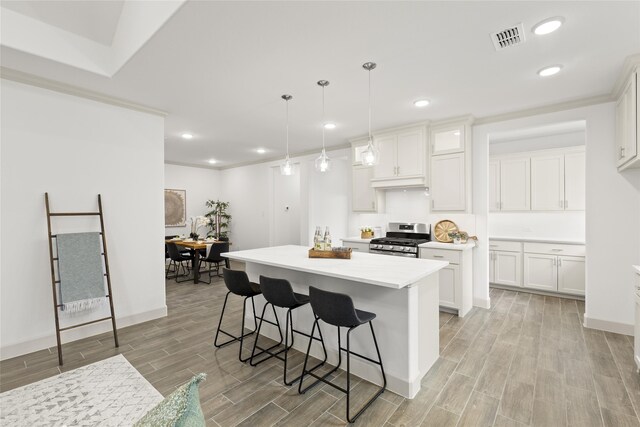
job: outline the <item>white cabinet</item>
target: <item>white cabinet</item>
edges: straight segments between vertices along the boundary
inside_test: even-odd
[[[374,135],[374,142],[379,150],[380,158],[378,164],[374,166],[374,181],[389,180],[395,180],[403,178],[422,178],[422,184],[426,183],[424,179],[426,156],[425,150],[424,127],[418,127],[382,135]],[[384,186],[389,187],[388,181]]]
[[[494,260],[494,279],[492,283],[518,287],[522,286],[521,272],[522,270],[522,254],[518,252],[492,251]]]
[[[617,166],[621,170],[627,167],[640,167],[640,159],[638,155],[639,137],[638,126],[640,122],[640,111],[638,111],[638,70],[636,69],[631,74],[628,79],[616,104],[616,152]]]
[[[557,256],[553,255],[538,254],[524,253],[524,287],[548,291],[557,291]]]
[[[564,170],[565,174],[564,183],[565,187],[564,190],[565,210],[585,210],[586,175],[585,177],[586,167],[586,158],[584,150],[579,152],[565,154],[564,159]]]
[[[585,210],[585,151],[583,146],[566,148],[545,150],[491,157],[489,164],[489,211],[544,211]]]
[[[531,159],[531,209],[551,211],[556,210],[564,210],[565,201],[564,194],[564,154],[549,154],[551,155],[533,156]]]
[[[465,157],[464,153],[451,154],[436,156],[432,157],[431,166],[432,173],[431,178],[431,185],[432,207],[432,211],[464,211],[466,206],[465,201]]]
[[[462,125],[455,125],[449,128],[441,129],[432,131],[431,136],[431,155],[439,155],[452,153],[465,152],[465,127]]]
[[[530,160],[528,156],[525,158],[511,158],[500,160],[500,209],[503,211],[515,211],[530,210]]]
[[[634,287],[635,309],[634,344],[634,358],[638,369],[637,372],[640,373],[640,266],[634,266],[635,271],[636,271]]]
[[[562,256],[558,256],[557,266],[558,268],[558,291],[564,293],[585,295],[585,257]]]
[[[347,239],[343,239],[342,242],[342,246],[347,247],[349,247],[354,251],[366,253],[370,252],[369,251],[369,243],[364,241],[353,240]]]
[[[472,157],[470,135],[471,131],[472,117],[468,117],[457,120],[433,123],[430,129],[430,188],[432,199],[431,212],[462,212],[471,210],[471,161]]]
[[[444,308],[457,310],[459,317],[464,317],[471,309],[473,305],[472,270],[472,248],[467,248],[462,250],[452,249],[445,249],[425,248],[421,247],[419,250],[419,258],[428,259],[449,261],[449,265],[439,271],[439,305]]]
[[[490,161],[489,164],[488,175],[489,173],[489,202],[488,206],[490,211],[499,211],[500,209],[500,161]]]
[[[352,167],[352,210],[358,212],[377,212],[378,207],[378,203],[376,191],[371,185],[371,179],[373,176],[373,167],[357,166]]]

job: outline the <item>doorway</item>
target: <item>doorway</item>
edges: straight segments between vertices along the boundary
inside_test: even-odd
[[[300,190],[300,169],[298,164],[293,165],[294,173],[291,175],[282,175],[278,166],[271,169],[273,198],[272,207],[272,231],[270,241],[270,246],[293,245],[300,245],[300,203],[301,199]]]

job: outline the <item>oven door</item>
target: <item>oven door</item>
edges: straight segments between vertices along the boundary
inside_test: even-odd
[[[370,249],[368,253],[396,256],[409,257],[413,258],[417,258],[417,253],[413,253],[399,252],[384,250]]]

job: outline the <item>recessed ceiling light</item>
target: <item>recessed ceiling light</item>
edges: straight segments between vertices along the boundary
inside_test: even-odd
[[[336,128],[336,124],[335,123],[327,122],[329,123],[325,123],[324,126],[325,129],[334,129]]]
[[[256,151],[257,153],[262,154],[266,153],[266,150],[263,148],[260,148],[256,149]]]
[[[209,159],[208,162],[209,164],[213,164],[217,163],[217,160],[213,159]]]
[[[460,131],[454,131],[453,134],[455,136],[460,136]]]
[[[537,35],[545,35],[551,33],[555,31],[562,26],[563,22],[564,22],[564,18],[560,17],[552,17],[554,18],[549,18],[540,22],[533,27],[532,31]]]
[[[537,74],[542,77],[546,77],[551,76],[556,74],[561,70],[562,66],[560,65],[554,65],[552,66],[546,67],[538,71]]]
[[[414,102],[414,106],[419,107],[424,107],[429,105],[430,103],[430,101],[425,99],[421,99]]]
[[[184,139],[185,139],[189,140],[193,138],[193,135],[189,133],[184,133],[180,136]]]

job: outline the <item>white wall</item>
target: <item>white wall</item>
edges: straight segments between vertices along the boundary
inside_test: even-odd
[[[474,297],[488,296],[488,245],[487,241],[488,205],[488,144],[491,134],[569,121],[586,120],[586,244],[587,250],[586,305],[585,322],[587,326],[615,330],[619,332],[632,332],[633,315],[632,266],[640,261],[640,207],[640,170],[618,173],[615,164],[615,130],[614,103],[607,103],[576,109],[481,125],[474,126],[473,193],[480,247],[474,250]]]
[[[539,239],[551,239],[580,242],[585,242],[586,226],[586,220],[585,211],[569,211],[565,212],[533,212],[529,213],[519,212],[510,213],[500,212],[491,212],[488,216],[488,232],[490,237],[534,238]]]
[[[0,357],[4,359],[55,345],[55,334],[44,197],[44,192],[49,192],[52,211],[97,211],[97,193],[102,194],[116,314],[120,327],[166,315],[163,269],[163,150],[164,122],[163,118],[9,81],[0,81],[2,110],[1,149],[1,165],[0,266]],[[95,219],[65,218],[53,218],[53,232],[98,231],[100,223]],[[62,333],[64,342],[111,329],[109,322]],[[109,312],[105,310],[75,317],[72,322],[78,323],[101,317]],[[70,320],[63,319],[63,327]]]
[[[165,188],[186,190],[186,204],[187,209],[186,214],[187,222],[184,227],[165,227],[165,235],[189,234],[191,229],[189,218],[194,216],[203,215],[210,210],[205,205],[206,200],[214,199],[212,200],[221,199],[222,189],[221,171],[212,169],[182,166],[169,164],[164,164],[164,176]],[[199,234],[204,234],[210,230],[204,227],[199,230]]]
[[[274,161],[226,169],[221,171],[225,199],[231,202],[229,211],[233,217],[231,230],[232,250],[241,250],[269,246],[276,243],[275,232],[273,225],[274,208],[274,181],[273,168],[279,167],[280,161]],[[299,173],[300,187],[299,225],[300,229],[300,245],[309,245],[316,225],[329,226],[332,232],[333,241],[337,244],[342,237],[343,230],[347,229],[349,210],[343,206],[346,192],[350,186],[349,181],[342,181],[350,178],[350,163],[347,159],[349,155],[349,149],[341,149],[327,152],[333,161],[332,170],[326,174],[322,174],[315,171],[313,163],[318,154],[294,157],[290,160],[296,165],[296,172]]]

